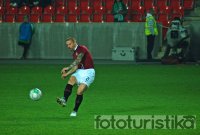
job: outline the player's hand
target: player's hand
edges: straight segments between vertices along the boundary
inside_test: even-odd
[[[64,79],[69,75],[67,73],[63,73],[61,76],[62,79]]]
[[[65,72],[68,71],[68,68],[66,67],[61,70],[61,74],[67,73]]]

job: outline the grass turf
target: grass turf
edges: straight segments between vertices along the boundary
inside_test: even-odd
[[[200,70],[198,66],[192,65],[178,65],[174,66],[152,65],[96,65],[96,77],[94,82],[85,94],[83,102],[79,110],[78,117],[74,118],[70,118],[69,115],[73,108],[76,91],[76,87],[74,87],[72,95],[69,99],[66,108],[63,108],[56,104],[55,100],[57,96],[62,96],[67,80],[62,80],[60,77],[60,71],[64,65],[2,65],[0,67],[0,135],[52,135],[75,134],[79,134],[92,135],[90,134],[100,135],[104,134],[123,135],[131,134],[138,135],[147,135],[151,134],[156,135],[200,135],[199,127],[200,107],[199,105],[200,101]],[[102,130],[94,129],[94,115],[104,115],[186,115],[188,114],[197,116],[197,129],[193,130],[137,130],[133,129],[115,130]],[[35,87],[40,88],[43,93],[42,99],[38,101],[31,101],[28,96],[30,89],[35,88]]]

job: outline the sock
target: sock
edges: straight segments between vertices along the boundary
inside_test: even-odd
[[[74,111],[77,112],[81,103],[83,99],[83,95],[77,95],[75,102],[75,104]]]
[[[64,92],[64,97],[65,101],[67,101],[69,96],[71,95],[73,86],[71,84],[67,84],[65,89]]]

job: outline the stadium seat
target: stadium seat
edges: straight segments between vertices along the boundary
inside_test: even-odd
[[[5,8],[1,6],[0,7],[0,14],[4,14],[5,12]]]
[[[182,18],[184,15],[184,10],[183,9],[177,10],[173,9],[171,16],[171,20],[172,20],[176,17]]]
[[[34,7],[31,9],[31,14],[42,14],[42,8],[38,6]]]
[[[108,13],[108,15],[111,13],[113,4],[114,4],[114,1],[112,0],[104,0],[104,4],[106,13]]]
[[[53,15],[51,14],[43,14],[41,20],[41,22],[53,22]]]
[[[30,22],[40,22],[41,21],[42,9],[41,7],[37,6],[38,7],[33,7],[31,10],[30,18]]]
[[[65,0],[55,0],[55,7],[61,7],[66,5]]]
[[[44,22],[52,22],[53,20],[54,11],[55,11],[54,7],[53,7],[50,5],[46,7],[45,6],[44,11],[42,15],[41,21]]]
[[[181,3],[182,5],[181,1],[182,0],[170,0],[170,5],[172,8],[173,9],[178,9],[182,6]]]
[[[164,8],[168,7],[168,0],[157,0],[155,5],[156,5],[159,10],[166,9]]]
[[[18,12],[18,8],[14,7],[8,7],[10,8],[6,8],[6,13],[9,14],[17,14]]]
[[[4,0],[0,0],[0,6],[2,7],[4,4]]]
[[[54,21],[55,22],[65,22],[65,14],[55,14],[54,18],[55,16]]]
[[[65,15],[68,13],[68,9],[64,6],[60,6],[62,7],[57,7],[55,13],[55,14],[54,18],[55,16],[54,21],[57,22],[65,22]]]
[[[91,14],[92,12],[91,6],[89,5],[91,5],[89,0],[80,0],[79,2],[79,6],[80,12],[84,14],[89,13]]]
[[[55,11],[56,14],[67,14],[68,13],[68,9],[64,6],[59,6],[61,7],[57,7]]]
[[[160,8],[159,10],[159,14],[171,14],[172,10],[171,7],[167,6],[163,8]]]
[[[114,22],[114,18],[112,14],[108,13],[106,14],[104,14],[103,19],[104,22]]]
[[[105,9],[102,4],[102,0],[91,0],[90,3],[91,1],[91,5],[93,9],[93,12],[96,14],[102,13],[100,14],[104,13]]]
[[[154,3],[155,5],[154,0],[145,0],[144,3],[144,7],[146,11],[147,11],[152,8],[154,8]]]
[[[18,12],[18,8],[11,7],[7,8],[7,10],[5,16],[5,22],[15,22],[15,17],[17,16],[15,16]]]
[[[130,7],[132,10],[139,9],[142,5],[142,0],[132,0],[130,3]]]
[[[91,15],[91,17],[92,19],[91,18],[92,22],[103,22],[103,15],[100,13],[95,13]]]
[[[194,8],[194,0],[184,0],[183,6],[185,10],[190,10]]]
[[[23,22],[25,14],[26,15],[28,15],[29,17],[30,11],[30,7],[26,6],[22,6],[24,7],[19,8],[18,14],[16,14],[16,22]]]
[[[79,22],[91,22],[90,15],[91,14],[79,14]]]
[[[79,14],[80,12],[80,10],[77,4],[77,0],[68,0],[66,4],[68,9],[69,9],[69,14]]]
[[[6,8],[6,9],[10,8],[10,0],[3,1],[6,2],[4,4]]]
[[[3,22],[3,18],[5,13],[5,8],[1,6],[0,7],[0,22]]]
[[[77,15],[75,14],[70,14],[66,15],[66,22],[78,22]]]
[[[5,14],[5,22],[13,22],[14,24],[15,20],[15,14]]]
[[[130,21],[133,22],[143,22],[144,21],[143,17],[144,18],[142,13],[133,13],[135,14],[130,14]]]
[[[169,15],[170,14],[164,13],[160,13],[159,12],[157,21],[160,22],[168,22],[170,20]]]
[[[135,1],[132,1],[132,5],[134,3],[133,2],[138,5],[133,5],[131,6],[130,13],[130,17],[129,18],[131,19],[128,19],[132,22],[141,22],[145,20],[143,19],[145,14],[145,10],[141,5],[141,1],[139,0],[135,0]]]

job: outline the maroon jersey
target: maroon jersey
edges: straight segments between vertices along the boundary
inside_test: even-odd
[[[94,68],[93,60],[91,55],[89,51],[86,46],[78,45],[77,49],[74,51],[73,55],[73,59],[76,59],[78,55],[78,54],[83,53],[83,56],[81,61],[78,66],[78,69],[87,69]]]

